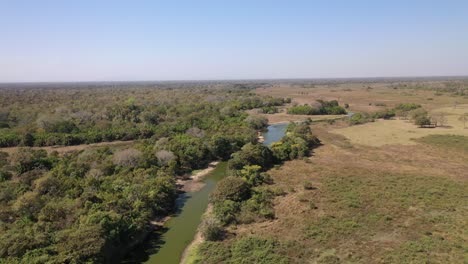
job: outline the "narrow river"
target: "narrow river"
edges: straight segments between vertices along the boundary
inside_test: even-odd
[[[203,214],[205,212],[208,205],[209,194],[213,191],[218,181],[225,177],[226,172],[227,162],[220,162],[213,171],[208,174],[203,180],[205,184],[203,188],[196,192],[189,192],[181,194],[176,202],[178,210],[174,216],[172,216],[170,220],[166,222],[163,229],[149,235],[149,239],[132,251],[130,255],[121,263],[137,263],[160,264],[178,264],[186,247],[191,243],[195,236]],[[264,134],[265,140],[263,144],[269,145],[273,142],[278,141],[283,137],[288,123],[278,124],[269,126],[267,131]]]

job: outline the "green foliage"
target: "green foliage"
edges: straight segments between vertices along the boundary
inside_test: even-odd
[[[312,133],[308,124],[304,123],[297,124],[295,123],[290,123],[286,131],[286,135],[278,142],[273,143],[271,146],[272,151],[276,161],[279,162],[295,159],[300,159],[310,155],[310,149],[320,144],[320,142]]]
[[[241,150],[233,154],[231,159],[228,163],[228,168],[233,171],[241,170],[245,166],[252,165],[256,165],[260,166],[264,170],[270,168],[273,164],[273,155],[271,150],[267,147],[261,144],[253,144],[249,143],[244,145]]]
[[[247,123],[250,127],[254,129],[259,130],[266,128],[268,125],[268,119],[262,116],[249,116],[246,120]]]
[[[28,148],[20,148],[12,157],[12,162],[16,169],[19,174],[36,169],[49,169],[52,165],[52,160],[47,158],[47,154],[45,150],[35,150]]]
[[[274,114],[279,112],[278,108],[273,106],[266,106],[261,108],[261,112],[265,114]]]
[[[206,241],[217,241],[222,239],[224,235],[224,231],[223,228],[216,218],[209,217],[204,219],[201,225],[201,232]]]
[[[356,113],[352,115],[349,120],[350,125],[356,125],[363,124],[369,122],[373,122],[375,121],[373,117],[370,115],[366,113]]]
[[[261,219],[273,219],[275,215],[272,202],[275,195],[270,189],[266,188],[257,188],[253,190],[251,198],[242,204],[241,211],[238,217],[238,222],[243,223],[249,223]]]
[[[287,110],[288,115],[289,114],[296,115],[316,115],[320,114],[319,110],[308,105],[304,104],[305,105],[299,105],[291,107]]]
[[[421,105],[412,103],[402,103],[404,104],[399,104],[394,107],[394,110],[397,111],[404,111],[408,112],[416,109],[421,108]]]
[[[248,165],[243,167],[240,171],[238,175],[246,180],[247,184],[251,186],[258,186],[265,183],[270,183],[271,179],[268,174],[262,172],[262,168],[260,166],[256,165]]]
[[[235,202],[239,202],[247,199],[250,195],[250,191],[246,182],[242,179],[238,177],[233,176],[229,176],[218,182],[218,183],[214,191],[210,195],[210,201],[215,205],[222,202],[226,200],[230,200]]]
[[[317,102],[321,105],[317,108],[316,108],[307,104],[290,107],[288,110],[288,114],[299,115],[337,115],[346,114],[346,110],[343,107],[339,106],[338,102],[336,100],[328,101],[321,100],[317,100]]]
[[[414,120],[415,125],[417,125],[421,127],[423,126],[430,125],[431,123],[431,121],[429,117],[425,116],[420,115],[422,116],[417,116]]]
[[[280,242],[272,239],[264,239],[252,236],[236,240],[229,244],[225,244],[210,242],[203,243],[198,250],[199,256],[195,263],[222,263],[235,264],[233,263],[246,264],[254,263],[265,264],[275,263],[282,264],[289,263],[288,259],[281,254],[282,246]]]
[[[223,201],[217,201],[219,202],[213,204],[213,213],[216,218],[217,219],[223,224],[225,225],[230,223],[235,222],[236,218],[237,218],[237,214],[240,210],[241,203],[239,202],[235,202],[231,200],[225,200]]]

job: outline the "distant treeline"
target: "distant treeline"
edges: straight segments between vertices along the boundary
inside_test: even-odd
[[[319,106],[314,106],[305,104],[303,105],[298,105],[290,107],[287,112],[288,114],[299,115],[337,115],[346,114],[346,110],[343,107],[339,106],[339,105],[338,101],[334,100],[331,101],[317,100]]]

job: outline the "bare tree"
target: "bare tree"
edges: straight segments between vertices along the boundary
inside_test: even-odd
[[[186,132],[186,134],[190,135],[195,137],[202,138],[205,136],[205,131],[201,129],[200,129],[197,127],[191,127],[193,128],[189,128]]]
[[[459,121],[463,122],[463,126],[465,130],[467,128],[466,125],[467,121],[468,123],[468,113],[465,113],[461,115],[458,119]]]
[[[447,122],[447,118],[445,113],[438,112],[431,115],[431,117],[432,121],[436,123],[437,126],[441,126],[441,127],[445,126]]]
[[[166,166],[172,161],[175,159],[175,154],[174,156],[173,152],[165,150],[161,150],[157,152],[156,151],[155,155],[158,160],[162,166]]]
[[[123,150],[114,153],[113,158],[114,165],[115,164],[121,166],[130,167],[132,168],[137,166],[142,156],[141,152],[135,149],[131,148]]]

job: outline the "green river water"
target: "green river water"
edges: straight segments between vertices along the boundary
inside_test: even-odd
[[[165,224],[163,228],[149,235],[149,239],[133,250],[123,263],[174,264],[178,264],[186,247],[191,243],[195,236],[203,214],[205,212],[208,205],[209,194],[213,191],[218,181],[225,177],[226,172],[227,162],[220,162],[213,171],[208,174],[203,180],[205,184],[203,188],[196,192],[190,192],[181,194],[176,202],[178,210]],[[264,145],[268,145],[275,141],[279,141],[284,135],[287,124],[279,124],[269,126],[267,132],[264,133],[265,139]]]

